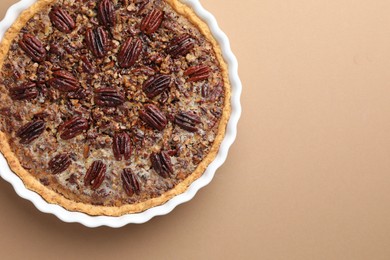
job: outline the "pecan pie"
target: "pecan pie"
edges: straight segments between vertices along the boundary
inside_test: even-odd
[[[190,8],[176,0],[39,0],[22,14],[7,32],[1,44],[0,59],[1,74],[0,89],[0,148],[12,169],[23,181],[27,188],[35,191],[50,203],[57,204],[69,210],[95,215],[119,216],[125,214],[139,212],[164,203],[173,197],[185,191],[189,185],[203,174],[206,168],[215,157],[225,133],[225,129],[230,113],[230,89],[226,65],[221,55],[221,50],[206,24],[198,18]]]

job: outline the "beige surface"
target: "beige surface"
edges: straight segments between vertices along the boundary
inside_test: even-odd
[[[218,172],[214,181],[190,202],[178,207],[168,216],[156,218],[144,225],[131,225],[119,230],[104,228],[90,230],[77,224],[64,224],[52,216],[40,213],[29,203],[19,198],[8,183],[0,180],[0,255],[15,258],[24,256],[50,258],[61,256],[72,257],[116,257],[178,259],[283,259],[390,259],[390,72],[390,2],[386,0],[367,1],[359,0],[330,0],[326,1],[298,0],[202,0],[203,4],[214,13],[223,29],[231,37],[232,47],[240,62],[240,74],[244,85],[243,102],[244,113],[239,128],[239,135],[226,163]],[[14,1],[1,0],[2,16],[6,8]]]

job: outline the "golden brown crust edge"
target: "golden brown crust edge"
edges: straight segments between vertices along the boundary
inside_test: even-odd
[[[175,11],[189,19],[212,44],[221,68],[225,86],[225,102],[223,112],[219,126],[217,136],[209,153],[205,158],[198,166],[196,170],[183,181],[170,190],[158,197],[142,202],[136,204],[126,205],[119,207],[97,206],[73,201],[66,198],[43,185],[27,171],[23,168],[11,149],[7,139],[7,135],[0,131],[0,150],[6,159],[12,171],[18,175],[28,189],[34,191],[44,198],[48,203],[59,205],[70,211],[82,212],[91,215],[119,216],[127,214],[141,212],[153,207],[161,205],[165,203],[172,198],[186,191],[191,184],[202,175],[208,166],[215,158],[219,150],[220,145],[225,135],[227,125],[231,111],[230,99],[231,95],[231,88],[228,76],[228,70],[227,65],[223,59],[220,47],[212,35],[207,24],[198,17],[191,8],[185,5],[178,0],[166,0],[166,2],[172,6]],[[1,68],[13,40],[30,18],[55,0],[39,0],[20,15],[12,26],[6,32],[0,46],[0,68]]]

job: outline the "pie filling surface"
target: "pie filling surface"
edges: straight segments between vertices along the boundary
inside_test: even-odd
[[[80,205],[92,208],[130,206],[126,211],[113,214],[120,214],[139,211],[166,201],[169,197],[158,199],[175,190],[179,184],[191,179],[186,185],[201,175],[219,147],[220,137],[224,132],[227,110],[228,83],[224,74],[225,66],[210,36],[191,18],[193,14],[176,1],[150,0],[42,0],[32,7],[25,22],[8,35],[3,45],[10,49],[2,55],[0,91],[0,129],[3,135],[3,147],[9,144],[9,151],[2,150],[8,159],[14,159],[19,167],[11,167],[26,182],[37,182],[30,186],[51,202],[63,201],[63,206],[93,214],[103,212],[83,209]],[[23,178],[23,172],[27,172],[31,179]],[[142,207],[130,207],[143,203],[149,204]],[[77,203],[78,207],[67,206],[71,202]],[[197,176],[190,178],[197,171]]]

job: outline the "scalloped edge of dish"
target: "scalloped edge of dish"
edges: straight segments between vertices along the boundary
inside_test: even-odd
[[[79,223],[89,228],[104,226],[115,228],[123,227],[128,224],[141,224],[146,222],[156,216],[160,216],[168,214],[177,206],[191,200],[199,190],[209,184],[213,178],[217,169],[225,162],[230,147],[236,138],[238,121],[241,115],[241,110],[240,99],[242,90],[242,86],[238,74],[238,62],[231,50],[229,40],[225,34],[219,27],[215,18],[210,12],[206,11],[198,0],[180,0],[185,4],[192,8],[201,19],[206,22],[215,38],[221,47],[223,57],[228,65],[230,83],[232,88],[231,105],[231,115],[227,127],[226,134],[221,144],[218,154],[214,160],[199,179],[192,183],[184,193],[176,196],[164,204],[159,206],[154,207],[140,213],[129,214],[118,217],[100,216],[92,216],[82,213],[69,211],[58,205],[47,203],[41,196],[34,192],[27,189],[20,178],[12,172],[2,154],[0,152],[0,176],[12,185],[17,194],[21,197],[32,202],[39,211],[46,213],[52,214],[61,220],[68,223]],[[37,1],[34,0],[21,0],[8,9],[4,18],[0,23],[0,40],[3,38],[6,31],[15,21],[21,12]]]

